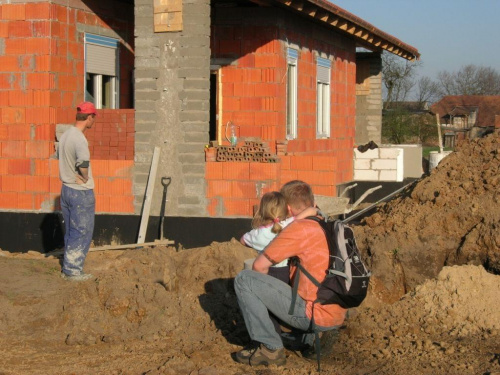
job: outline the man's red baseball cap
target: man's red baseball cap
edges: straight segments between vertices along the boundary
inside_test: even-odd
[[[81,102],[77,107],[77,113],[90,114],[98,115],[97,114],[96,109],[93,103],[89,102]]]

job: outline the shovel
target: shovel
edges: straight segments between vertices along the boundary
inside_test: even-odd
[[[160,212],[160,237],[159,241],[161,242],[164,241],[164,220],[165,210],[167,198],[167,189],[171,182],[171,177],[163,177],[162,176],[161,183],[163,187],[163,191],[161,207]]]

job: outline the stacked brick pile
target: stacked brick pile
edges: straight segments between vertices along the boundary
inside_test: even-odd
[[[236,161],[247,162],[251,162],[274,163],[279,162],[279,158],[272,153],[267,142],[259,141],[245,141],[243,145],[234,147],[230,146],[218,146],[217,151],[216,162],[223,162]]]

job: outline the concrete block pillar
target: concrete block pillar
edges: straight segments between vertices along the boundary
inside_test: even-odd
[[[136,0],[135,5],[135,18],[136,22],[135,35],[135,90],[136,130],[134,183],[135,211],[139,214],[143,203],[154,146],[162,148],[151,208],[151,215],[158,215],[161,205],[162,192],[161,177],[172,177],[172,182],[168,189],[166,215],[171,216],[206,216],[204,146],[209,140],[210,6],[207,0],[183,0],[183,31],[154,33],[153,26],[153,0]]]
[[[356,54],[357,69],[356,102],[356,128],[355,141],[358,146],[373,141],[379,145],[381,141],[382,121],[382,108],[383,104],[382,99],[382,62],[380,53],[375,53],[361,52]]]

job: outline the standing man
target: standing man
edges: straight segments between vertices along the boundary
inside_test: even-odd
[[[65,227],[64,246],[64,258],[61,276],[66,280],[77,281],[84,281],[92,278],[92,274],[85,274],[83,270],[84,262],[90,246],[94,230],[95,210],[94,181],[91,170],[90,161],[90,154],[85,132],[93,126],[97,113],[94,105],[89,102],[83,102],[78,105],[75,125],[64,132],[60,139],[57,154],[59,161],[59,170],[62,187],[60,201]]]
[[[293,316],[288,314],[292,301],[292,287],[285,283],[267,274],[271,266],[291,257],[298,257],[304,268],[320,283],[324,280],[329,262],[329,250],[325,234],[319,223],[312,220],[303,219],[294,221],[281,231],[256,259],[251,270],[243,270],[235,278],[235,289],[238,301],[250,338],[261,345],[235,352],[236,361],[254,366],[261,365],[284,365],[286,361],[283,343],[280,336],[276,331],[269,316],[269,311],[286,324],[303,331],[307,331],[311,328],[313,315],[316,329],[323,331],[342,325],[347,310],[338,305],[322,305],[314,302],[317,298],[317,287],[301,272]],[[314,197],[311,187],[305,182],[296,180],[289,182],[282,187],[281,192],[287,201],[290,213],[295,216],[306,208],[314,206]],[[295,275],[295,266],[290,270],[292,282]],[[306,340],[308,344],[312,344],[311,335],[307,335]]]

